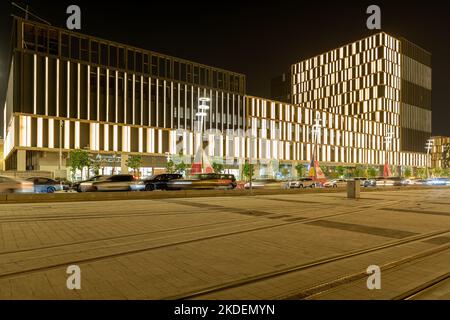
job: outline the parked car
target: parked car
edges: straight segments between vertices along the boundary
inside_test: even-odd
[[[110,176],[102,175],[98,175],[89,179],[75,183],[72,185],[72,189],[76,190],[78,192],[88,192],[95,191],[95,188],[93,188],[93,183],[107,179]]]
[[[57,191],[61,191],[69,189],[68,188],[68,186],[63,184],[63,183],[53,179],[42,177],[33,177],[26,179],[26,180],[33,183],[34,185],[34,192],[39,193],[53,193]]]
[[[213,173],[202,173],[200,174],[194,174],[189,176],[185,179],[175,179],[167,182],[167,189],[170,190],[203,189],[232,189],[236,187],[236,180],[234,175],[219,174]]]
[[[127,174],[120,174],[116,175],[110,176],[104,179],[97,181],[92,184],[92,188],[96,191],[132,191],[132,186],[137,184],[141,186],[142,191],[145,187],[144,183],[135,179],[133,175]],[[139,190],[136,187],[135,190]]]
[[[303,178],[302,178],[296,181],[291,181],[287,183],[288,188],[308,188],[306,187],[314,188],[316,187],[316,183],[314,180],[314,179],[307,177]]]
[[[450,185],[450,178],[430,178],[432,179],[427,179],[426,185],[440,186],[445,186]]]
[[[169,181],[182,178],[182,174],[158,174],[160,175],[155,175],[151,177],[143,179],[142,180],[144,183],[144,190],[146,191],[163,190],[167,190],[167,184]]]
[[[0,193],[33,193],[34,191],[34,187],[33,182],[24,180],[16,179],[11,177],[5,176],[0,176]]]
[[[382,177],[378,177],[377,179],[376,177],[376,185],[379,186],[404,186],[407,184],[405,179],[403,179],[400,177],[390,177],[386,178]]]
[[[427,184],[427,180],[425,179],[409,179],[408,182],[409,185],[425,185]]]
[[[269,178],[267,179],[258,179],[252,180],[252,189],[279,189],[283,188],[286,184],[278,180]],[[250,184],[248,181],[244,186],[245,189],[250,189]]]
[[[330,180],[324,183],[323,186],[326,188],[330,188],[330,187],[334,188],[341,187],[345,187],[347,184],[346,180],[342,179],[332,179],[334,180]]]
[[[372,178],[371,178],[364,180],[363,185],[365,187],[376,187],[377,184],[376,179]]]

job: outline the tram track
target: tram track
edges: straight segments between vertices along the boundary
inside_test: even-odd
[[[80,264],[93,262],[130,255],[166,248],[195,243],[210,240],[223,238],[242,234],[267,230],[298,224],[302,224],[328,218],[354,214],[365,211],[367,208],[360,208],[360,209],[315,217],[306,219],[288,222],[284,222],[235,231],[216,234],[192,239],[177,241],[155,245],[147,246],[142,248],[127,250],[122,250],[121,252],[99,255],[92,257],[77,259],[54,264],[0,274],[0,279],[11,277],[58,268],[69,264]],[[162,240],[160,237],[155,239],[145,239],[120,243],[113,247],[134,245],[144,243],[150,241]],[[40,248],[29,249],[28,252],[34,252],[32,256],[35,256],[39,250],[45,250],[45,248],[38,247]],[[71,246],[73,243],[68,244],[54,245],[51,249]],[[101,241],[101,239],[83,242],[82,245]],[[2,255],[21,253],[18,251],[11,251],[0,254]],[[111,237],[107,240],[114,240],[118,238],[123,238],[123,236],[119,236],[117,237]],[[109,245],[103,249],[110,249],[114,246]],[[68,255],[74,251],[64,252]],[[77,253],[83,253],[83,251]],[[132,237],[133,235],[128,236]],[[254,220],[258,221],[262,220]]]
[[[259,274],[242,279],[240,279],[217,285],[183,293],[178,295],[166,297],[162,299],[175,300],[201,298],[205,299],[209,295],[223,291],[257,283],[273,279],[282,276],[302,271],[316,267],[375,252],[382,250],[412,243],[429,239],[449,233],[450,229],[419,235],[413,236],[407,238],[368,248],[356,250],[340,255],[329,257],[311,262],[296,265],[270,272]],[[364,272],[342,277],[329,282],[319,284],[301,291],[293,295],[283,298],[286,299],[306,299],[324,292],[349,281],[355,281],[368,275]],[[450,249],[450,245],[445,245],[429,250],[428,254],[432,254]],[[384,266],[385,268],[392,267],[389,264]]]
[[[431,280],[400,295],[395,297],[394,300],[413,300],[420,297],[421,295],[426,294],[431,291],[435,289],[437,287],[450,280],[450,272],[441,275]]]

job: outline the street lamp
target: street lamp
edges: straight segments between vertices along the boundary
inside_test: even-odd
[[[315,119],[314,120],[315,124],[313,125],[312,126],[312,138],[313,148],[311,157],[312,161],[311,161],[314,168],[314,179],[318,178],[317,177],[317,174],[315,166],[315,162],[317,161],[316,156],[318,159],[317,152],[317,144],[319,143],[321,134],[321,129],[322,127],[320,115],[318,112]],[[310,169],[311,171],[311,165],[310,167],[309,171]]]
[[[426,143],[425,149],[427,150],[427,157],[426,166],[426,170],[427,180],[429,177],[429,168],[431,160],[430,157],[430,153],[434,144],[434,139],[428,139]]]
[[[59,121],[59,159],[58,174],[60,183],[60,187],[62,191],[62,182],[61,178],[62,174],[61,175],[62,165],[62,133],[63,123],[61,119]]]
[[[394,133],[391,131],[389,131],[384,138],[384,142],[386,146],[385,149],[386,149],[385,154],[385,163],[383,175],[389,174],[390,176],[390,169],[388,167],[388,156],[389,150],[392,144],[393,136],[394,138]],[[389,170],[387,170],[388,168]]]
[[[208,104],[210,102],[210,98],[206,97],[200,97],[198,100],[198,110],[196,114],[196,115],[199,119],[198,124],[199,122],[199,126],[198,130],[200,134],[200,138],[201,158],[200,162],[201,164],[201,169],[203,172],[203,135],[204,119],[207,115],[207,112],[210,108]]]
[[[312,127],[313,142],[314,152],[316,149],[316,145],[319,141],[321,134],[321,130],[322,126],[320,122],[321,122],[321,119],[319,113],[317,113],[314,121],[315,123]],[[314,153],[315,155],[315,152]]]

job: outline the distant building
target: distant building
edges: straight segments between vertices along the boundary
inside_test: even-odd
[[[433,168],[437,168],[450,169],[450,137],[438,136],[434,136],[436,137],[432,137],[433,145],[431,151],[431,165]]]

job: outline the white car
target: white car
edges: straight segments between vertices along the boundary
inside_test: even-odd
[[[34,191],[34,184],[32,181],[28,181],[17,179],[11,177],[5,176],[0,176],[0,193],[33,193]]]
[[[315,188],[316,186],[316,185],[315,181],[311,178],[302,178],[296,181],[290,181],[288,184],[288,188],[308,188],[306,187]]]
[[[323,184],[324,187],[329,188],[345,187],[347,184],[346,180],[342,179],[333,179],[328,181]]]

